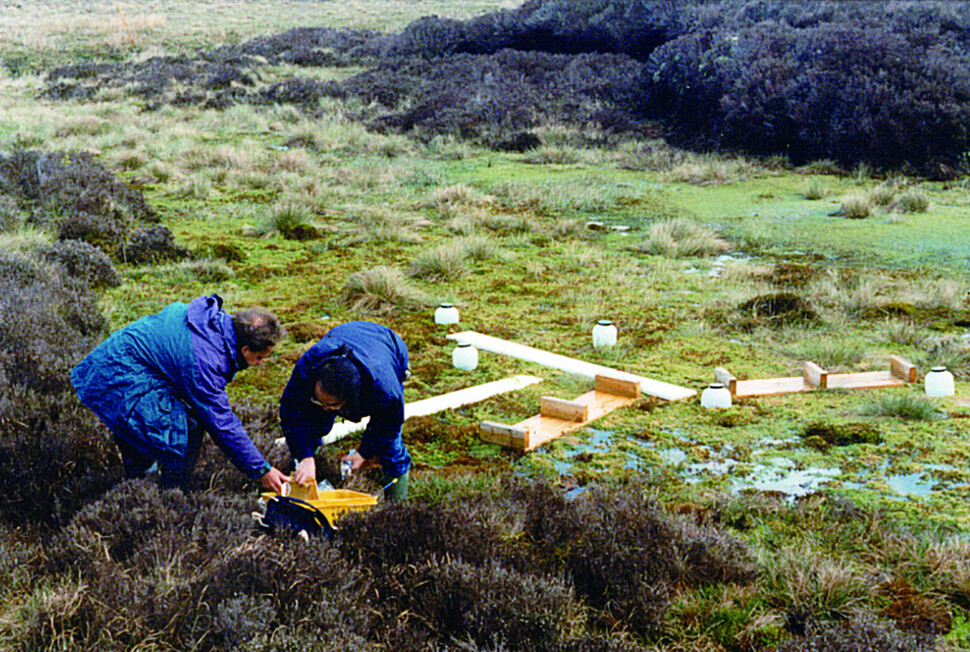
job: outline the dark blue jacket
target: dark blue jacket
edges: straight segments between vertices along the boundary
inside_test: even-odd
[[[356,321],[338,325],[299,358],[280,400],[281,426],[293,458],[298,461],[313,455],[323,438],[332,428],[336,414],[356,423],[366,416],[371,417],[361,439],[358,451],[365,459],[379,459],[386,474],[396,477],[409,471],[410,457],[402,439],[401,430],[404,419],[404,399],[403,384],[409,363],[407,348],[402,339],[389,328],[372,322]],[[328,411],[311,402],[317,377],[314,371],[328,357],[341,354],[348,350],[360,373],[360,409],[358,414]]]
[[[113,433],[147,456],[154,457],[159,451],[184,457],[187,449],[189,416],[197,420],[236,466],[252,480],[263,476],[270,468],[231,409],[225,388],[239,368],[235,333],[230,315],[221,310],[222,299],[214,294],[195,299],[190,304],[173,303],[157,314],[144,317],[113,333],[71,370],[71,380],[82,402],[94,411]]]

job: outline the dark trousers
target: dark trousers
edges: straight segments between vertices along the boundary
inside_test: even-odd
[[[159,473],[159,485],[165,487],[185,487],[188,481],[200,455],[204,429],[196,425],[188,430],[188,444],[185,456],[178,456],[168,452],[154,451],[149,455],[144,454],[129,443],[115,434],[113,438],[121,453],[124,469],[124,477],[129,478],[144,478],[151,466],[157,462]]]

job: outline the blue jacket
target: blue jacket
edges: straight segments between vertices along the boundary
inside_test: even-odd
[[[225,388],[239,368],[235,333],[230,315],[221,310],[222,299],[214,294],[195,299],[190,304],[172,303],[157,314],[144,317],[113,333],[71,370],[71,381],[82,402],[95,412],[113,433],[147,456],[155,457],[159,451],[178,456],[186,455],[190,417],[200,423],[234,464],[250,479],[257,479],[271,469],[231,409]]]
[[[336,413],[355,423],[365,416],[371,417],[361,439],[358,451],[365,459],[379,459],[385,473],[396,478],[409,470],[410,456],[402,440],[401,431],[404,420],[404,405],[403,384],[408,368],[408,350],[402,339],[389,328],[372,322],[356,321],[343,324],[332,329],[317,343],[303,354],[297,362],[280,401],[281,426],[293,458],[298,461],[314,454],[322,439],[332,429]],[[315,369],[327,358],[348,349],[352,360],[356,362],[360,372],[360,414],[328,411],[310,402],[316,381]]]

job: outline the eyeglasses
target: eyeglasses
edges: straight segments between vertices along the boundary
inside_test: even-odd
[[[338,410],[344,405],[344,401],[336,400],[333,402],[322,403],[313,396],[311,396],[310,401],[313,404],[322,408],[326,410],[333,411]]]

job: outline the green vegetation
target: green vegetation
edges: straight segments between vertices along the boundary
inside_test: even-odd
[[[27,3],[0,13],[0,151],[85,152],[144,196],[160,225],[134,234],[135,208],[103,201],[119,224],[29,220],[14,204],[0,203],[2,273],[69,309],[18,302],[26,318],[6,332],[24,366],[48,354],[30,345],[37,332],[82,333],[43,372],[46,387],[103,334],[175,301],[217,291],[231,310],[258,303],[278,313],[291,335],[266,364],[239,375],[229,391],[259,445],[284,463],[273,410],[302,348],[337,324],[354,318],[381,321],[399,332],[410,348],[413,377],[405,385],[409,402],[526,372],[545,379],[535,386],[406,423],[404,437],[413,455],[412,502],[353,519],[346,548],[248,536],[255,493],[210,446],[198,473],[206,490],[188,498],[110,477],[116,463],[101,443],[71,441],[88,417],[28,391],[0,420],[5,433],[20,434],[36,403],[58,444],[42,451],[83,461],[53,468],[66,476],[81,466],[104,476],[37,499],[27,521],[51,520],[35,531],[13,520],[0,526],[0,648],[59,649],[96,644],[157,650],[197,643],[203,649],[292,649],[311,636],[332,637],[333,649],[387,649],[397,640],[473,649],[766,651],[865,638],[918,650],[928,635],[957,650],[970,638],[969,502],[970,303],[970,181],[875,178],[861,169],[850,175],[826,160],[795,168],[782,161],[690,154],[647,136],[614,143],[563,125],[538,130],[544,146],[522,152],[497,150],[439,135],[414,138],[367,128],[359,99],[322,98],[311,106],[149,107],[122,89],[105,89],[94,101],[41,99],[42,73],[55,64],[175,55],[310,24],[394,31],[427,14],[459,19],[513,6],[506,2],[166,2]],[[918,364],[920,379],[914,387],[793,394],[738,400],[728,411],[705,412],[695,398],[670,404],[650,397],[525,456],[478,440],[477,423],[487,420],[515,423],[536,413],[541,395],[575,398],[590,382],[486,351],[474,373],[452,368],[449,329],[433,324],[432,311],[441,300],[455,302],[468,329],[698,390],[723,366],[741,379],[798,376],[804,359],[841,372],[885,370],[892,353]],[[945,364],[957,377],[957,397],[930,401],[918,385],[931,364]],[[602,317],[620,327],[616,348],[593,350],[589,330]],[[318,455],[321,474],[337,482],[334,459],[356,443],[352,436]],[[99,237],[114,266],[93,246],[73,249],[56,238],[70,231]],[[85,276],[105,319],[55,264]],[[347,68],[323,64],[313,70],[318,80],[346,77]],[[283,64],[262,70],[267,83],[285,80],[293,71]],[[286,610],[323,604],[315,620],[302,622]],[[50,470],[36,460],[21,473],[40,480]],[[376,492],[376,478],[362,476],[353,487]],[[664,534],[654,548],[639,544],[643,533]],[[477,609],[463,621],[454,606],[463,600]],[[125,500],[144,501],[145,510],[127,510]],[[169,531],[146,535],[145,521]],[[121,629],[129,599],[135,614]]]

